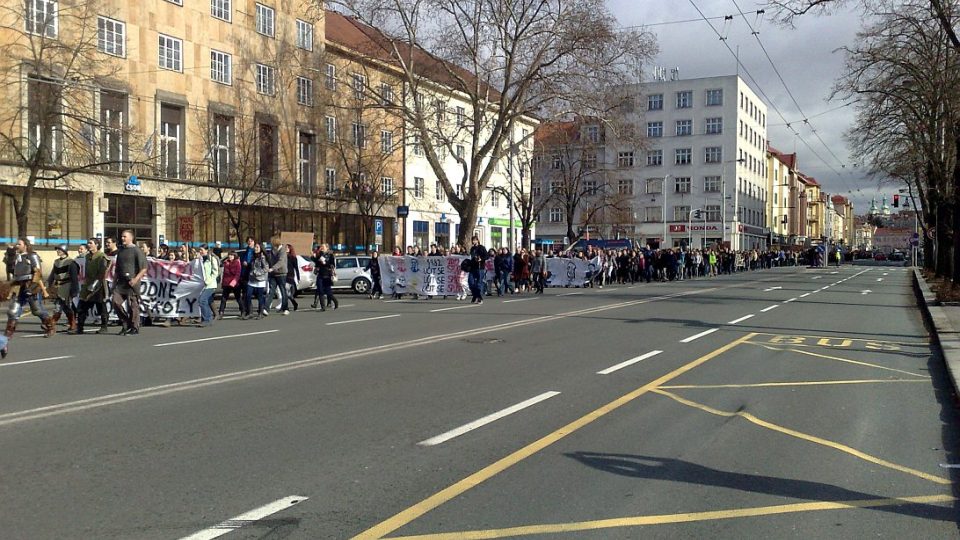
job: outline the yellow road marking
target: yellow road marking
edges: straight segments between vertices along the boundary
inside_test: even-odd
[[[534,525],[499,529],[464,531],[401,537],[391,537],[391,540],[477,540],[534,535],[569,533],[616,528],[683,523],[806,512],[874,508],[879,507],[952,502],[956,499],[949,495],[923,496],[879,499],[813,502],[724,510],[662,515],[640,516],[569,523]]]
[[[406,525],[419,517],[458,496],[602,417],[624,406],[661,385],[689,371],[745,342],[757,334],[750,333],[666,374],[655,380],[603,406],[514,452],[393,516],[356,536],[356,539],[379,539]]]
[[[852,380],[803,381],[797,382],[776,382],[744,384],[704,385],[675,385],[661,386],[660,389],[717,389],[740,388],[781,387],[804,386],[833,385],[868,384],[879,383],[907,383],[928,382],[927,379],[874,379]]]
[[[871,363],[859,361],[828,355],[821,354],[792,348],[783,348],[773,347],[763,343],[751,342],[745,342],[748,344],[762,347],[772,351],[789,352],[794,352],[800,354],[852,364],[886,370],[922,378],[929,379],[929,376],[924,375]]]
[[[931,342],[901,342],[876,339],[854,338],[843,336],[819,336],[800,334],[782,334],[762,332],[757,332],[758,335],[778,337],[799,337],[815,339],[844,339],[857,342],[867,342],[911,346],[929,346]]]
[[[751,414],[740,411],[734,412],[723,411],[681,397],[661,389],[655,389],[651,391],[665,396],[685,405],[696,408],[715,415],[726,417],[740,417],[759,426],[820,445],[832,448],[869,462],[933,482],[944,485],[952,484],[951,480],[943,478],[914,469],[896,464],[868,454],[851,447],[815,436],[796,431],[761,419]]]

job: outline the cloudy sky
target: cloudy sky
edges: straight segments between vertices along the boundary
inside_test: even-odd
[[[855,123],[853,106],[830,111],[842,105],[843,101],[828,101],[832,86],[844,69],[844,55],[835,49],[853,44],[861,24],[859,15],[853,9],[826,16],[807,16],[796,21],[795,29],[776,26],[769,17],[757,21],[756,10],[760,8],[755,0],[736,0],[748,19],[742,18],[732,0],[693,0],[707,17],[721,17],[710,21],[725,36],[731,48],[739,49],[741,62],[756,81],[756,85],[741,71],[741,76],[757,90],[756,86],[768,96],[768,136],[773,146],[784,152],[797,152],[800,170],[818,179],[828,193],[847,196],[853,199],[856,213],[865,213],[872,197],[895,191],[888,183],[880,190],[876,179],[868,178],[849,153],[842,133]],[[688,0],[607,0],[607,4],[623,26],[645,26],[657,35],[661,52],[655,63],[669,68],[680,67],[680,78],[695,78],[736,73],[736,60]],[[760,39],[802,109],[801,115],[751,33],[748,23],[758,30]],[[794,136],[771,105],[775,106],[796,129],[800,137]],[[828,149],[803,121],[805,117],[823,140]],[[724,15],[735,15],[734,21],[724,22]]]

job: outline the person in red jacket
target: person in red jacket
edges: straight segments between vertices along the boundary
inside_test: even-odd
[[[223,269],[221,281],[221,299],[218,312],[218,318],[222,319],[228,297],[232,293],[238,305],[241,316],[244,312],[240,285],[241,271],[241,263],[235,252],[229,252],[226,259],[222,263]]]

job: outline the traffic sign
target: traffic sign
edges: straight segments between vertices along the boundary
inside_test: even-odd
[[[909,240],[909,244],[914,247],[919,245],[919,233],[913,233]]]
[[[931,240],[934,240],[936,235],[935,229],[931,228],[926,230],[926,234],[927,238]]]

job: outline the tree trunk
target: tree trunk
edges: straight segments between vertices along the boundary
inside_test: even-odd
[[[953,190],[953,203],[951,206],[952,222],[952,258],[951,256],[952,267],[950,275],[954,285],[960,284],[960,205],[960,167],[960,159],[955,159],[952,176]],[[954,134],[954,142],[955,150],[960,151],[960,130]]]
[[[935,238],[937,250],[935,271],[936,277],[944,277],[950,275],[949,267],[951,260],[952,235],[950,233],[951,213],[949,210],[949,205],[942,200],[937,207],[936,240]]]
[[[479,211],[479,205],[473,194],[464,198],[462,203],[453,205],[460,216],[460,230],[457,236],[457,244],[468,248],[471,244],[470,240],[473,235],[473,232],[476,225]]]
[[[28,228],[33,191],[36,185],[36,173],[32,172],[27,185],[23,190],[22,200],[18,206],[15,202],[14,207],[17,224],[17,231],[18,237],[22,238],[28,236]]]

